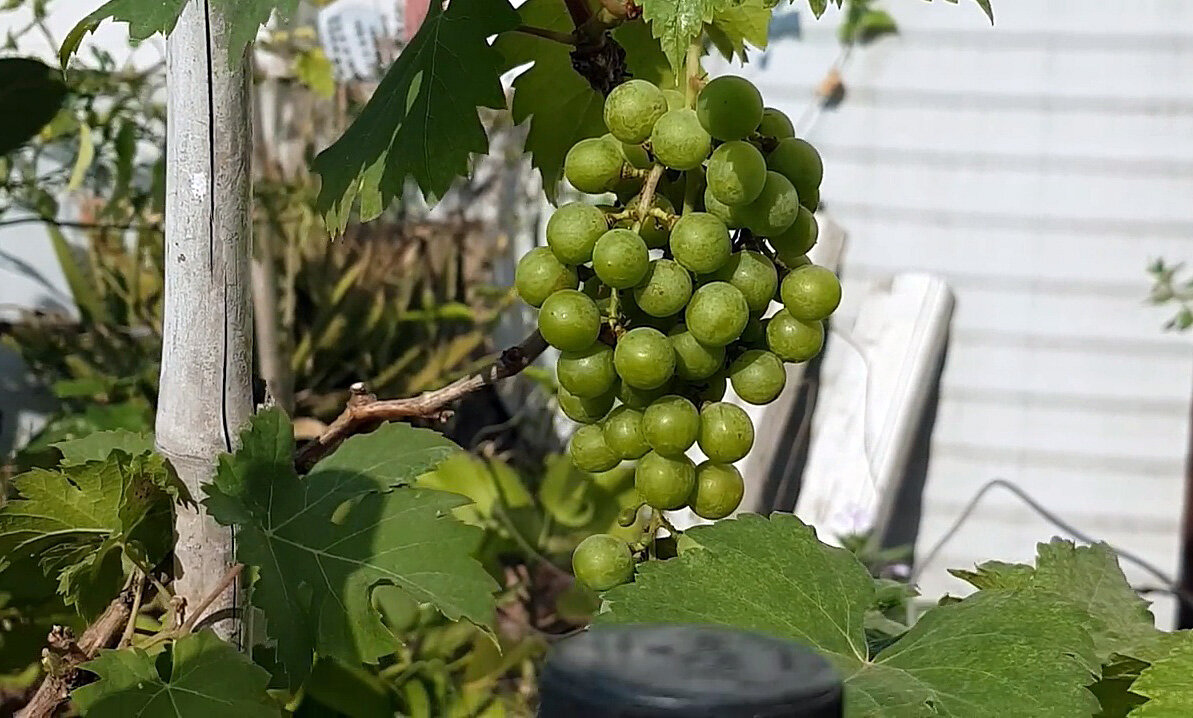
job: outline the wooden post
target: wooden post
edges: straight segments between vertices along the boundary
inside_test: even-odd
[[[156,425],[157,448],[169,459],[197,501],[204,498],[200,486],[211,480],[216,457],[232,448],[238,432],[251,413],[252,335],[250,264],[250,149],[249,78],[246,62],[230,63],[225,25],[206,0],[190,0],[167,42],[168,124],[166,226],[165,309],[159,404]],[[176,524],[176,591],[192,609],[217,586],[234,563],[232,532],[216,524],[202,509],[179,508]],[[240,620],[225,619],[213,625],[222,638],[240,639]],[[211,605],[211,613],[235,607],[238,594],[234,585]]]

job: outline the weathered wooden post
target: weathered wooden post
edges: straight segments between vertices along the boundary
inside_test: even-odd
[[[211,479],[217,455],[232,449],[238,430],[252,412],[252,332],[250,266],[251,236],[250,115],[248,62],[230,63],[228,37],[221,15],[203,0],[189,1],[167,43],[168,107],[165,302],[160,392],[156,426],[157,448],[171,461],[197,501],[202,498],[201,485]],[[215,588],[234,563],[232,532],[216,524],[201,508],[180,508],[176,523],[176,592],[194,610],[203,596]],[[209,608],[212,612],[237,607],[237,587],[233,585]],[[240,619],[221,620],[213,627],[224,638],[240,637]]]

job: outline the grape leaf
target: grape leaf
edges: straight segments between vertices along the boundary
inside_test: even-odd
[[[166,490],[174,481],[160,455],[131,456],[117,451],[103,461],[64,467],[60,470],[35,469],[12,480],[19,496],[0,509],[0,572],[26,557],[35,557],[45,575],[58,579],[58,590],[68,604],[89,615],[98,611],[118,593],[123,578],[122,557],[130,557],[143,565],[155,565],[169,548],[169,504]]]
[[[187,0],[110,0],[98,9],[83,19],[67,34],[59,51],[60,62],[64,68],[80,46],[84,37],[95,30],[106,19],[129,23],[130,38],[135,41],[143,40],[157,33],[167,35],[172,32]],[[268,21],[274,10],[287,17],[292,15],[299,0],[211,0],[211,9],[224,20],[229,46],[229,62],[236,63],[242,59],[249,44],[254,40],[261,25]]]
[[[499,36],[492,47],[501,55],[503,72],[528,63],[534,63],[513,81],[512,116],[516,125],[530,120],[524,148],[531,154],[532,164],[540,173],[544,190],[551,202],[556,202],[566,152],[579,140],[604,134],[603,111],[604,98],[572,67],[568,46],[543,38],[523,33],[509,32]],[[626,23],[612,31],[613,37],[626,51],[626,62],[630,75],[663,86],[673,84],[674,78],[657,42],[643,23]],[[518,8],[522,24],[563,32],[573,31],[573,25],[563,0],[530,0]]]
[[[94,431],[82,437],[56,442],[51,445],[60,450],[63,457],[60,464],[64,466],[83,464],[93,461],[103,461],[114,451],[122,451],[132,457],[153,452],[153,437],[147,434],[122,430]]]
[[[283,411],[269,410],[256,415],[242,434],[240,451],[220,458],[214,483],[206,486],[208,511],[220,523],[237,526],[237,559],[260,569],[251,600],[266,614],[268,635],[276,641],[278,657],[294,687],[308,674],[314,652],[353,663],[371,662],[397,648],[397,640],[385,627],[370,600],[373,588],[390,583],[418,602],[432,604],[451,619],[465,618],[480,626],[492,625],[494,581],[470,555],[481,540],[480,530],[457,522],[448,513],[468,500],[453,493],[394,486],[435,465],[454,444],[425,430],[388,426],[374,434],[351,439],[301,479],[293,468],[293,430]],[[380,461],[378,448],[389,440],[389,455]]]
[[[0,59],[0,105],[12,108],[20,106],[21,112],[11,111],[0,113],[0,156],[5,155],[19,147],[34,136],[56,116],[68,92],[67,88],[52,68],[37,60],[30,58],[9,57]]]
[[[972,571],[963,569],[948,569],[948,573],[969,583],[979,589],[1002,589],[1009,590],[1028,587],[1034,574],[1034,567],[1026,564],[1014,564],[997,561],[989,561],[978,565]]]
[[[208,630],[179,638],[160,655],[151,655],[141,648],[101,651],[98,657],[81,666],[98,676],[98,681],[73,690],[72,699],[83,715],[93,718],[126,718],[130,716],[146,716],[180,718],[205,718],[209,716],[234,716],[238,718],[280,718],[282,712],[265,691],[270,674]]]
[[[679,75],[684,65],[687,49],[701,34],[706,23],[712,22],[722,0],[643,0],[641,4],[644,18],[649,22],[652,33],[660,42],[663,51],[668,59],[675,74]]]
[[[791,515],[774,514],[769,520],[753,514],[686,531],[691,546],[674,559],[641,565],[635,581],[604,593],[607,609],[597,620],[620,622],[679,622],[723,624],[797,640],[822,652],[846,677],[847,715],[889,717],[1008,715],[1047,718],[1091,715],[1098,705],[1086,688],[1096,668],[1091,640],[1083,624],[1089,617],[1069,602],[1043,600],[1033,591],[988,591],[926,612],[910,630],[872,657],[865,642],[864,614],[874,600],[874,583],[864,567],[848,552],[819,543],[813,530]]]
[[[445,10],[440,3],[431,3],[424,23],[387,72],[364,109],[340,139],[317,156],[313,166],[323,179],[317,205],[332,233],[343,232],[356,197],[360,196],[362,221],[376,218],[402,189],[408,177],[414,180],[427,198],[442,197],[454,180],[468,171],[470,156],[488,151],[488,140],[477,112],[478,107],[502,108],[506,104],[498,69],[499,57],[486,38],[517,26],[519,17],[506,0],[453,0]]]
[[[1148,700],[1137,707],[1128,715],[1132,718],[1183,718],[1193,714],[1193,633],[1182,631],[1172,635],[1168,652],[1154,661],[1151,666],[1143,669],[1139,677],[1131,686],[1132,692]]]
[[[768,42],[769,28],[773,7],[764,0],[743,0],[735,4],[717,10],[710,25],[706,29],[709,38],[726,59],[731,60],[736,56],[744,63],[747,59],[746,50],[747,44],[759,49],[765,49]]]

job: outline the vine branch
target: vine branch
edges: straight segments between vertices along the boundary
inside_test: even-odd
[[[321,458],[330,453],[341,443],[352,435],[370,430],[385,420],[419,418],[444,421],[453,413],[447,406],[473,392],[519,373],[530,365],[548,346],[537,330],[519,344],[504,350],[498,358],[490,364],[444,387],[408,398],[379,400],[361,382],[350,387],[351,394],[343,411],[319,437],[302,448],[297,454],[295,461],[296,468],[301,472],[308,470]]]
[[[527,25],[521,25],[513,30],[520,33],[534,36],[546,39],[569,46],[575,46],[577,42],[573,34]]]

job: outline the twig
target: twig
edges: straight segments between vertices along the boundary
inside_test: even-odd
[[[651,169],[647,176],[636,207],[636,212],[637,220],[633,228],[637,230],[649,214],[652,207],[656,189],[664,171],[663,164],[655,164]]]
[[[571,33],[566,33],[538,27],[526,25],[520,25],[513,30],[520,33],[539,37],[570,46],[574,46],[578,43]]]
[[[548,347],[546,342],[536,330],[518,345],[504,350],[494,362],[444,387],[408,398],[380,400],[370,393],[363,383],[354,384],[345,409],[319,437],[302,448],[294,459],[298,471],[306,471],[351,435],[365,431],[385,420],[417,418],[445,420],[453,413],[445,407],[463,397],[482,388],[519,373],[530,365]]]
[[[229,569],[219,583],[203,600],[194,611],[190,613],[186,620],[178,630],[179,634],[184,635],[191,632],[193,628],[207,608],[222,594],[228,589],[244,569],[244,564],[236,564]]]
[[[124,648],[130,644],[135,632],[137,617],[140,611],[145,581],[145,575],[140,569],[136,569],[132,585],[133,597],[133,602],[130,611],[129,618],[126,623],[124,631],[120,640],[117,645],[117,648]]]
[[[23,224],[40,223],[62,228],[90,230],[145,230],[159,233],[163,231],[162,226],[155,224],[97,223],[73,221],[63,221],[36,216],[37,217],[26,217],[4,220],[0,220],[0,227],[21,225]]]

